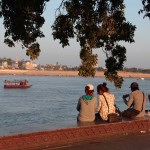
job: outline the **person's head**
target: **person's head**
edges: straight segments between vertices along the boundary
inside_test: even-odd
[[[133,84],[132,82],[130,86],[131,90],[132,91],[139,90],[139,87],[137,82],[133,82]]]
[[[97,93],[100,95],[104,93],[104,92],[108,92],[109,90],[107,87],[107,83],[105,82],[102,83],[104,84],[99,84],[97,87]]]
[[[94,91],[94,86],[91,84],[87,84],[85,87],[85,91],[86,95],[93,95]]]

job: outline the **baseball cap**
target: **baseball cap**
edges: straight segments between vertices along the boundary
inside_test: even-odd
[[[132,88],[138,87],[138,83],[137,82],[133,82],[133,84],[132,82],[129,88],[134,87]]]
[[[91,84],[89,84],[85,85],[89,87],[89,90],[94,90],[94,86]]]

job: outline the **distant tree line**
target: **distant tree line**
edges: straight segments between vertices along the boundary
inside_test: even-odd
[[[124,71],[127,72],[133,72],[146,73],[150,73],[150,69],[138,68],[124,68]]]
[[[150,73],[150,69],[138,68],[134,67],[136,68],[132,67],[134,68],[126,68],[126,67],[122,70],[126,72],[131,72],[144,73]],[[64,68],[62,65],[63,70],[68,71],[78,71],[79,67],[75,66],[77,67],[69,67],[65,66]],[[101,71],[105,72],[106,70],[106,69],[102,67],[99,67],[95,70],[100,71]]]
[[[130,68],[125,67],[123,70],[123,71],[128,72],[133,72],[146,73],[150,73],[150,69],[138,68],[134,67]],[[64,71],[78,71],[79,67],[78,66],[72,67],[70,65],[70,67],[66,65],[62,65],[58,63],[56,63],[54,70],[58,70],[58,67],[61,66]],[[8,65],[12,65],[12,63],[16,60],[13,60],[10,58],[3,57],[5,58],[0,58],[0,64],[2,64],[2,62],[7,61]],[[50,66],[48,65],[43,65],[39,64],[37,69],[44,68],[46,70],[50,70]],[[24,59],[19,61],[18,59],[18,66],[21,70],[21,67],[24,61],[25,61]],[[99,67],[95,70],[100,71],[104,71],[104,73],[107,69],[102,67]]]

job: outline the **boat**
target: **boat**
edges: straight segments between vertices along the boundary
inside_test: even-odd
[[[136,79],[138,80],[144,80],[144,78],[142,77],[140,78]]]
[[[5,80],[4,83],[4,88],[29,88],[33,85],[29,85],[27,80],[15,80],[9,81],[11,80]]]

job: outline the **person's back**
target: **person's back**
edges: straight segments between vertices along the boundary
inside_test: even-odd
[[[130,109],[126,109],[128,110],[123,111],[122,116],[124,117],[131,118],[135,118],[144,117],[145,114],[146,100],[145,94],[140,90],[139,89],[138,83],[134,82],[132,83],[131,83],[130,87],[132,92],[129,94],[123,95],[124,103],[128,106],[129,106]],[[125,99],[128,97],[128,100]]]
[[[96,98],[93,96],[89,96],[85,95],[83,96],[79,99],[81,107],[80,108],[80,112],[78,118],[79,121],[94,121],[95,119],[95,112]]]
[[[90,122],[95,120],[95,115],[96,99],[94,95],[93,96],[94,89],[93,85],[89,84],[85,87],[85,91],[86,95],[84,95],[81,97],[80,97],[77,105],[77,109],[79,112],[77,119],[79,121],[86,122]]]
[[[115,98],[114,94],[109,93],[109,91],[106,85],[108,84],[104,83],[103,84],[99,84],[97,87],[98,97],[98,101],[97,112],[99,112],[100,118],[103,120],[107,121],[108,119],[108,114],[113,113],[115,113],[115,108],[114,104],[115,102]]]
[[[129,97],[130,97],[129,101],[127,103],[128,106],[131,106],[132,104],[130,103],[134,103],[133,104],[133,108],[140,111],[140,113],[135,117],[144,117],[145,113],[146,102],[144,93],[143,92],[139,90],[134,90],[136,91],[131,92]],[[132,102],[131,100],[132,98]]]
[[[106,92],[104,92],[103,95],[99,95],[98,98],[98,105],[97,110],[99,110],[99,113],[101,117],[103,120],[107,120],[108,118],[108,114],[113,113],[115,113],[115,109],[114,102],[115,104],[115,99],[114,95]]]

